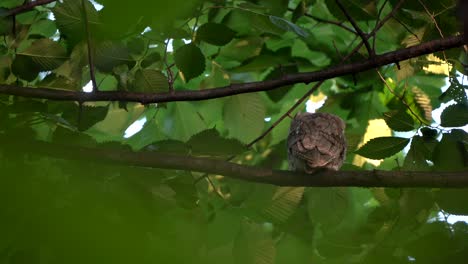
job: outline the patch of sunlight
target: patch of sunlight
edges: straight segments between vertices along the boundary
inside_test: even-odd
[[[173,43],[173,39],[169,39],[168,41],[167,48],[167,52],[173,52],[174,50]],[[192,43],[191,42],[191,40],[189,39],[182,39],[182,41],[186,44]]]
[[[85,92],[92,92],[93,87],[91,79],[86,85],[82,87],[82,90]]]
[[[468,223],[468,215],[455,215],[449,214],[445,212],[440,211],[437,216],[432,218],[428,220],[429,223],[437,221],[445,221],[450,224],[454,224],[457,222],[463,222]]]
[[[90,1],[93,5],[97,11],[99,11],[103,9],[104,7],[104,6],[98,3],[94,0],[90,0]]]
[[[311,95],[307,101],[306,104],[306,111],[310,113],[314,113],[320,108],[324,105],[327,98],[327,96],[321,92],[320,92],[316,95]]]
[[[143,127],[147,120],[146,117],[142,117],[144,118],[139,119],[134,122],[125,130],[124,134],[124,138],[128,138],[134,135],[140,131]]]
[[[148,26],[139,34],[143,34],[142,35],[148,32],[152,31],[151,27],[148,27]]]
[[[374,138],[381,137],[387,137],[392,135],[391,129],[387,125],[383,119],[376,119],[372,120],[369,120],[368,126],[363,138],[363,140],[359,143],[358,147],[360,147],[370,140]],[[361,167],[365,162],[378,166],[383,160],[376,160],[370,159],[357,155],[356,155],[353,160],[352,164]]]
[[[423,70],[429,73],[440,74],[444,74],[442,75],[448,76],[452,68],[452,65],[437,57],[432,54],[431,54],[426,57],[429,62],[433,62],[423,67]]]

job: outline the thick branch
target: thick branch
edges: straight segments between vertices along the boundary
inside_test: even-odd
[[[350,74],[354,74],[385,65],[444,50],[457,47],[463,45],[463,36],[460,35],[431,41],[425,43],[376,56],[370,59],[359,62],[339,65],[319,71],[313,72],[292,74],[286,75],[279,79],[239,84],[232,84],[228,86],[210,89],[198,90],[187,90],[177,91],[173,93],[141,93],[117,91],[88,93],[84,92],[61,90],[45,88],[33,88],[21,87],[10,85],[0,85],[0,94],[4,94],[55,100],[82,101],[115,101],[138,102],[145,104],[152,103],[179,101],[193,101],[210,99],[224,97],[243,93],[247,93],[271,90],[279,87],[299,83],[307,83],[329,79],[336,77]]]
[[[7,15],[9,16],[14,15],[28,11],[36,7],[37,6],[43,5],[57,1],[55,0],[36,0],[36,1],[25,3],[27,4],[22,5],[10,10]]]
[[[426,172],[404,171],[333,171],[323,170],[311,175],[304,174],[287,171],[274,170],[267,168],[255,167],[236,164],[226,161],[154,152],[133,152],[128,150],[116,149],[90,148],[63,146],[37,141],[30,141],[12,142],[6,137],[1,137],[0,142],[1,150],[5,150],[5,154],[21,152],[28,153],[32,150],[40,154],[62,159],[76,159],[99,162],[110,162],[122,165],[169,169],[186,170],[215,174],[248,181],[271,184],[281,186],[318,186],[322,187],[335,186],[382,187],[452,187],[457,188],[468,187],[468,172]]]

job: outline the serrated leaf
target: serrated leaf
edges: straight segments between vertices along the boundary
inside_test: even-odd
[[[259,263],[266,264],[272,264],[274,263],[276,251],[273,239],[272,239],[270,234],[266,232],[262,225],[252,222],[249,220],[244,220],[241,224],[241,228],[234,241],[232,252],[235,264],[255,264]]]
[[[197,31],[197,38],[213,45],[220,46],[226,45],[228,43],[233,39],[236,34],[236,32],[228,27],[222,24],[214,23],[209,22],[202,25]]]
[[[441,125],[445,127],[459,127],[464,126],[468,124],[468,105],[466,104],[453,104],[445,108],[441,115]]]
[[[135,84],[134,82],[135,89],[133,90],[140,92],[164,92],[168,91],[168,81],[165,75],[159,71],[154,69],[145,69],[141,70],[138,70],[135,75]]]
[[[84,31],[82,16],[82,8],[81,1],[71,0],[65,0],[62,2],[57,2],[56,6],[52,9],[55,19],[57,26],[61,32],[67,39],[73,43],[76,43],[83,39],[85,34]],[[92,4],[88,1],[86,1],[86,9],[88,21],[91,27],[99,23],[98,18],[98,14],[96,10]]]
[[[272,199],[272,204],[262,212],[277,223],[281,223],[284,222],[294,213],[303,197],[305,187],[279,187],[276,191]]]
[[[195,135],[193,135],[187,143],[191,148],[193,155],[200,155],[221,156],[225,156],[236,155],[241,153],[245,151],[245,147],[238,140],[232,139],[228,139],[222,138],[217,130],[213,128],[214,129],[205,130]]]
[[[405,111],[399,110],[397,111],[393,111],[385,113],[384,114],[384,119],[387,124],[392,130],[397,131],[412,131],[414,128],[414,122],[413,118]]]
[[[305,38],[309,36],[308,32],[303,29],[295,24],[283,18],[275,16],[269,16],[270,21],[275,25],[280,28],[287,31],[291,31],[300,36]]]
[[[203,73],[205,69],[205,58],[199,47],[191,43],[183,46],[176,50],[174,56],[175,61],[176,65],[179,69],[183,75],[185,81],[187,82],[191,79],[196,77]]]
[[[98,69],[105,72],[112,72],[113,68],[120,65],[125,64],[131,69],[134,66],[135,62],[130,55],[128,48],[123,44],[119,42],[109,41],[105,41],[100,43],[96,46],[95,59],[95,64]]]
[[[417,171],[421,171],[428,170],[429,166],[426,160],[428,160],[432,153],[426,146],[424,141],[422,137],[416,136],[412,140],[410,148],[405,158],[403,166],[406,170]]]
[[[206,126],[197,110],[193,104],[188,102],[177,102],[170,105],[168,118],[165,121],[163,129],[169,138],[185,142],[190,139],[190,137],[206,129]]]
[[[58,43],[50,39],[40,39],[33,42],[30,47],[23,51],[17,53],[16,59],[26,58],[31,61],[39,71],[47,71],[52,70],[58,67],[65,62],[68,58],[66,51],[64,47]]]
[[[243,94],[232,96],[227,100],[224,106],[223,116],[225,125],[229,132],[229,135],[239,140],[244,143],[247,143],[252,140],[260,134],[264,126],[264,121],[266,109],[259,94]]]
[[[465,157],[468,157],[468,152],[462,142],[455,133],[446,134],[444,134],[441,140],[437,145],[434,150],[433,160],[435,166],[437,170],[442,171],[454,171],[461,170],[467,167]]]
[[[383,159],[393,155],[400,151],[408,144],[410,140],[406,138],[396,137],[378,137],[380,138],[375,138],[369,141],[359,149],[355,153],[367,158],[374,159]]]
[[[413,109],[413,112],[419,115],[422,120],[427,122],[429,124],[432,119],[432,106],[430,97],[422,90],[421,89],[417,87],[413,87],[410,94],[409,92],[405,98],[409,106]]]
[[[72,124],[76,125],[79,131],[84,131],[88,129],[98,122],[103,120],[107,116],[108,108],[107,106],[101,106],[95,107],[97,106],[82,105],[80,108],[78,105],[74,105],[69,111],[63,113],[62,117]]]

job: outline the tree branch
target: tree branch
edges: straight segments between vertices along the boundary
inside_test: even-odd
[[[36,0],[36,1],[25,3],[27,4],[22,5],[8,11],[7,16],[17,15],[17,14],[21,13],[26,12],[36,7],[36,6],[45,5],[57,1],[55,0]]]
[[[267,168],[247,166],[220,160],[153,152],[134,152],[127,150],[64,146],[38,141],[29,141],[13,142],[7,137],[1,137],[0,142],[1,150],[5,150],[5,155],[19,152],[30,153],[32,148],[36,153],[60,159],[74,159],[99,162],[109,162],[124,165],[194,171],[220,175],[247,181],[270,184],[281,186],[316,186],[320,187],[341,186],[374,187],[448,187],[459,188],[468,187],[468,175],[467,171],[455,172],[393,171],[338,171],[320,170],[312,175],[304,174],[290,171],[274,170]]]
[[[201,90],[183,90],[172,93],[142,93],[118,91],[87,93],[85,92],[61,90],[46,88],[31,88],[0,84],[0,94],[16,95],[19,96],[54,100],[79,101],[83,102],[88,101],[116,101],[139,102],[144,104],[177,101],[196,101],[224,97],[238,94],[272,90],[279,87],[299,83],[307,83],[319,81],[350,74],[354,74],[389,64],[432,53],[456,47],[463,45],[463,36],[459,35],[431,41],[425,43],[376,56],[370,59],[359,62],[339,65],[315,72],[300,73],[284,75],[280,79],[229,85],[223,87]]]

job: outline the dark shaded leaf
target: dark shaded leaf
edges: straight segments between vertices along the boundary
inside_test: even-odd
[[[186,144],[190,147],[193,155],[199,155],[222,156],[226,156],[237,155],[245,151],[245,147],[238,140],[232,139],[228,139],[222,138],[217,130],[213,128],[211,129],[205,130],[197,134],[192,136]]]
[[[434,150],[433,160],[436,169],[440,171],[456,171],[466,169],[468,160],[468,153],[462,141],[458,138],[457,134],[453,133],[445,133],[440,142],[436,146]]]
[[[392,130],[397,131],[412,131],[414,128],[414,121],[412,117],[405,111],[400,110],[398,111],[393,111],[385,113],[384,114],[384,119],[387,124]]]
[[[383,159],[392,156],[400,151],[408,144],[410,140],[406,138],[396,137],[380,137],[372,139],[355,152],[355,153],[370,159]]]
[[[205,71],[205,57],[201,51],[196,45],[192,44],[188,44],[181,47],[175,51],[174,57],[176,65],[182,73],[186,82],[198,76]]]
[[[197,31],[197,38],[213,45],[220,46],[226,45],[228,43],[233,39],[236,34],[236,32],[231,29],[223,24],[214,23],[206,23],[200,26],[200,27]]]
[[[457,104],[449,105],[449,106],[445,108],[441,115],[441,125],[445,127],[460,127],[464,126],[468,124],[468,104],[462,104],[461,103]]]
[[[131,57],[128,48],[123,44],[119,42],[109,41],[105,41],[96,45],[95,64],[98,69],[104,72],[112,72],[113,68],[120,65],[125,64],[131,69],[135,65],[135,61]]]

